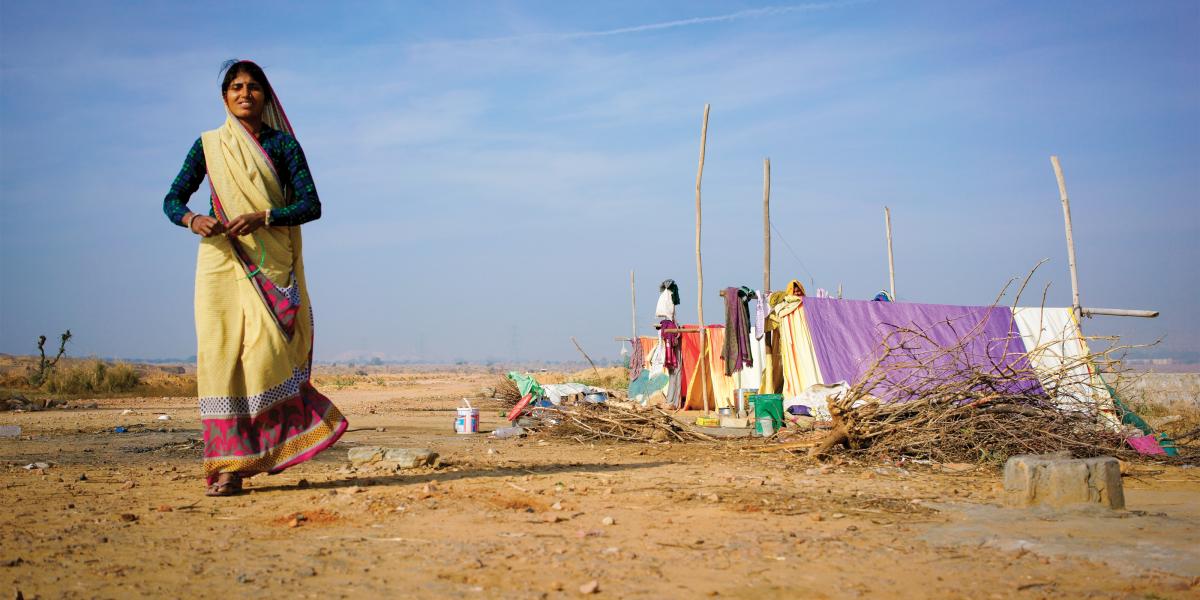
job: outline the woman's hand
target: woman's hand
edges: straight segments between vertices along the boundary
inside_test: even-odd
[[[209,216],[196,214],[189,222],[189,227],[193,232],[205,237],[210,237],[219,235],[225,232],[225,227],[221,222],[214,218]]]
[[[230,235],[239,236],[247,235],[264,226],[266,217],[265,212],[255,212],[241,215],[228,223],[227,231]]]

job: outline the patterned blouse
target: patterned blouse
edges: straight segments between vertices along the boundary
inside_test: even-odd
[[[302,149],[294,137],[264,125],[259,134],[258,142],[269,157],[283,185],[292,188],[294,201],[286,207],[270,209],[270,225],[294,226],[318,219],[321,215],[321,204]],[[191,196],[200,186],[206,175],[206,163],[201,139],[197,139],[185,159],[181,170],[173,182],[163,202],[163,211],[175,225],[184,226],[183,218],[188,212],[187,203]],[[210,197],[208,216],[215,216]]]

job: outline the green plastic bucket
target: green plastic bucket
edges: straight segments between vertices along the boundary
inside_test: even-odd
[[[783,394],[750,394],[747,399],[754,404],[755,435],[764,436],[764,429],[760,419],[770,419],[770,424],[773,425],[772,432],[784,428],[783,407]]]

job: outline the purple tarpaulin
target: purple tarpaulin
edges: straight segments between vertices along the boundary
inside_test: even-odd
[[[908,399],[904,388],[912,388],[921,380],[946,380],[969,366],[981,372],[994,372],[1002,378],[997,387],[1008,393],[1041,392],[1041,387],[1029,366],[1023,341],[1009,308],[1000,307],[980,307],[892,302],[879,302],[806,297],[803,305],[822,377],[826,383],[841,381],[857,384],[882,353],[884,343],[894,347],[903,342],[904,351],[888,357],[887,362],[897,367],[921,363],[925,368],[895,368],[887,374],[888,384],[872,391],[876,396],[886,400]],[[964,349],[932,358],[939,348],[952,348],[961,342]],[[900,329],[921,331],[925,337],[902,333]]]

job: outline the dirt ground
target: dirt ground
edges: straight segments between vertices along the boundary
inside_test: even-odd
[[[266,597],[560,598],[584,593],[623,598],[916,598],[1200,598],[1200,469],[1137,465],[1125,479],[1128,511],[1057,513],[999,508],[1000,474],[982,468],[955,473],[940,466],[820,464],[778,452],[756,452],[762,441],[703,444],[584,444],[556,439],[491,439],[486,434],[454,435],[452,408],[493,380],[494,375],[433,373],[325,391],[349,417],[352,428],[332,450],[283,474],[249,480],[247,494],[229,498],[204,498],[200,470],[200,420],[192,398],[98,399],[72,403],[87,408],[0,414],[0,425],[21,426],[20,437],[0,440],[0,589],[11,598]],[[443,456],[440,466],[373,476],[348,469],[346,449],[358,446],[429,447]],[[495,405],[484,409],[483,431],[505,424]],[[23,468],[36,461],[50,464],[45,470]]]

